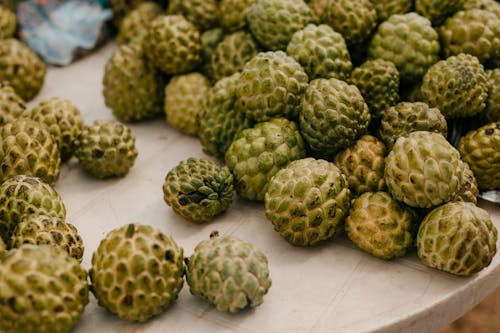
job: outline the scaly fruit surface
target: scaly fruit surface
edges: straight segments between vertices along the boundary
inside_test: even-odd
[[[128,122],[138,121],[151,118],[161,113],[163,104],[164,94],[164,80],[160,72],[158,71],[145,59],[140,47],[136,45],[124,45],[114,52],[105,65],[103,81],[103,94],[106,106],[110,108],[112,112],[118,119]]]
[[[356,246],[378,258],[388,260],[404,256],[411,248],[413,244],[415,225],[415,215],[405,206],[392,198],[391,195],[385,192],[368,192],[353,200],[351,208],[345,222],[345,227],[348,237]]]
[[[155,18],[163,13],[162,9],[157,3],[148,1],[142,3],[126,15],[120,23],[116,41],[120,44],[125,44],[136,43],[137,45],[141,45],[151,23]]]
[[[215,49],[225,36],[222,28],[218,27],[203,32],[200,37],[201,41],[201,53],[202,61],[201,72],[213,81],[213,69],[211,63],[211,59]]]
[[[220,0],[219,4],[219,8],[222,8],[219,13],[219,18],[221,26],[227,31],[232,32],[243,29],[247,26],[246,16],[250,7],[256,0]]]
[[[87,273],[76,260],[70,257],[64,250],[48,245],[38,245],[26,244],[17,249],[12,249],[0,259],[0,329],[7,333],[35,332],[46,333],[69,333],[79,320],[89,300],[88,295]]]
[[[27,118],[22,118],[10,123],[6,124],[0,128],[0,166],[0,181],[4,181],[10,177],[16,175],[26,175],[38,177],[42,179],[50,185],[54,185],[58,179],[60,171],[61,162],[60,151],[57,142],[50,133],[48,128],[44,125]]]
[[[78,108],[68,100],[67,100],[55,97],[42,101],[31,110],[30,114],[30,118],[37,122],[46,125],[50,133],[57,142],[59,146],[61,157],[63,161],[69,159],[73,154],[73,142],[77,137],[83,128],[84,124],[83,118]]]
[[[184,0],[180,2],[180,9],[185,18],[191,22],[201,31],[207,30],[218,26],[219,16],[219,0]]]
[[[210,160],[199,158],[190,158],[182,161],[167,173],[163,186],[164,200],[177,214],[190,221],[197,223],[202,223],[210,221],[227,210],[232,202],[233,198],[233,176],[227,167],[221,166]]]
[[[29,47],[18,40],[12,38],[10,39],[0,40],[0,68],[3,68],[0,72],[0,82],[7,81],[14,89],[18,95],[26,101],[32,100],[38,93],[41,89],[44,82],[46,71],[46,66],[34,52]]]
[[[429,0],[415,0],[415,9],[417,13],[429,19],[433,26],[440,26],[446,19],[464,8],[464,5],[467,0],[443,0],[439,1]]]
[[[480,271],[489,265],[496,252],[497,231],[488,212],[471,203],[459,202],[452,202],[441,206],[431,211],[422,221],[418,231],[417,244],[418,256],[424,265],[453,274],[463,276],[468,276]]]
[[[456,118],[471,117],[475,115],[480,114],[485,110],[488,93],[488,84],[486,74],[483,67],[477,58],[468,54],[461,54],[457,56],[452,56],[433,65],[424,76],[420,91],[421,100],[426,103],[431,107],[438,108],[446,118]]]
[[[485,114],[487,121],[492,122],[496,122],[500,121],[500,68],[496,68],[491,70],[486,70],[486,74],[488,86],[488,98],[486,102],[486,107]]]
[[[349,52],[346,45],[344,38],[327,25],[317,25],[309,24],[303,29],[296,32],[292,37],[287,47],[286,52],[302,65],[310,79],[321,78],[329,78],[346,79],[350,74],[352,69],[352,65]]]
[[[459,189],[461,176],[463,172],[463,166],[460,159],[460,154],[441,134],[424,131],[411,132],[407,137],[400,137],[395,143],[392,150],[386,158],[384,177],[390,193],[396,199],[412,207],[421,208],[431,208],[445,203],[453,199]]]
[[[133,165],[138,154],[135,144],[135,138],[130,129],[125,125],[115,120],[105,121],[96,120],[92,125],[85,126],[78,137],[74,142],[76,156],[80,165],[89,173],[95,177],[99,178],[118,177],[125,176]]]
[[[267,121],[275,117],[284,117],[293,120],[297,118],[300,108],[300,102],[302,95],[307,87],[308,77],[300,64],[291,57],[282,51],[269,51],[260,53],[250,60],[244,67],[242,71],[236,87],[237,105],[238,110],[257,122]]]
[[[386,20],[391,16],[395,14],[404,14],[408,12],[412,9],[413,4],[413,0],[369,0],[374,6],[377,13],[378,21],[382,22]]]
[[[148,0],[108,0],[108,4],[110,8],[113,12],[113,21],[118,27],[119,24],[125,16],[136,8],[141,4]]]
[[[306,158],[294,161],[276,173],[270,181],[269,188],[265,195],[265,210],[266,216],[273,224],[276,231],[291,244],[298,246],[312,246],[332,238],[338,230],[349,210],[351,195],[346,177],[333,163],[312,158]]]
[[[16,14],[14,12],[0,4],[0,40],[3,39],[11,38],[13,37],[16,30],[17,20]]]
[[[476,179],[470,167],[467,163],[462,161],[463,167],[463,172],[461,176],[459,187],[458,191],[452,201],[457,201],[470,202],[477,205],[477,196],[479,195],[479,191]]]
[[[458,148],[464,162],[468,163],[476,178],[480,190],[499,190],[500,188],[500,126],[500,122],[488,124],[476,130],[471,131],[461,138],[459,142]]]
[[[263,299],[272,283],[269,272],[267,257],[250,243],[230,236],[215,236],[210,239],[202,241],[196,246],[193,254],[188,258],[186,273],[186,279],[192,294],[214,305],[218,311],[234,313],[247,308],[253,308],[263,303]]]
[[[232,172],[235,179],[235,187],[239,195],[247,199],[259,201],[263,201],[266,192],[269,185],[269,181],[278,171],[286,166],[291,161],[306,157],[306,152],[305,145],[296,123],[283,118],[275,118],[266,122],[257,123],[254,127],[242,130],[235,138],[225,154],[225,160],[226,164]]]
[[[151,226],[140,224],[128,224],[111,231],[102,239],[92,257],[92,266],[89,272],[93,293],[97,299],[99,304],[120,318],[132,321],[144,322],[167,309],[176,300],[183,285],[184,264],[183,249],[176,243],[174,239]]]
[[[65,222],[62,218],[53,216],[41,215],[24,215],[24,217],[14,230],[10,242],[10,248],[20,248],[23,244],[44,245],[48,245],[60,248],[65,251],[73,258],[81,263],[84,252],[84,248],[83,241],[74,225]]]
[[[24,100],[20,97],[10,85],[2,83],[0,83],[0,126],[1,126],[7,123],[12,122],[21,117],[26,115],[26,104]]]
[[[493,0],[467,0],[464,5],[464,9],[466,10],[471,9],[480,9],[488,11],[494,13],[499,19],[500,17],[500,3],[497,2],[499,1]]]

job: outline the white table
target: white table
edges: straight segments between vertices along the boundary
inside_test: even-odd
[[[162,118],[154,121],[131,125],[139,153],[135,166],[125,178],[106,180],[94,179],[83,172],[75,159],[64,165],[56,189],[62,196],[68,211],[67,221],[77,226],[85,242],[84,268],[90,268],[92,254],[103,237],[112,229],[131,222],[150,224],[173,236],[189,256],[198,242],[207,238],[212,230],[218,230],[222,234],[229,234],[252,242],[268,256],[273,284],[260,307],[234,315],[219,313],[211,306],[191,296],[186,283],[174,305],[162,314],[144,324],[136,324],[120,320],[98,306],[93,296],[74,332],[82,332],[281,332],[293,333],[314,332],[334,332],[338,333],[359,332],[431,332],[452,321],[476,305],[500,284],[500,255],[495,256],[490,266],[471,278],[461,278],[424,267],[414,254],[399,260],[387,262],[375,258],[357,249],[343,236],[321,246],[313,248],[299,248],[291,246],[274,231],[271,223],[265,218],[263,205],[236,199],[226,214],[206,225],[197,225],[185,221],[175,214],[163,201],[162,185],[166,173],[180,161],[191,156],[205,157],[196,138],[185,135],[168,126]],[[70,99],[81,111],[87,124],[99,119],[113,119],[111,112],[105,107],[102,95],[102,76],[105,62],[116,48],[111,42],[96,53],[66,68],[51,68],[48,72],[43,90],[30,105],[53,96]],[[500,206],[481,201],[480,206],[490,211],[496,226],[500,229]]]

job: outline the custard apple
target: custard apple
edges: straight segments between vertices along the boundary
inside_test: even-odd
[[[247,24],[246,18],[248,11],[250,7],[256,0],[219,0],[219,8],[223,9],[219,13],[219,18],[220,24],[226,31],[233,32],[245,28]]]
[[[395,14],[404,14],[408,12],[412,9],[413,5],[413,0],[369,0],[374,6],[377,13],[378,21],[381,22],[385,21],[391,16]]]
[[[281,169],[288,165],[291,161],[304,158],[306,155],[305,145],[303,139],[295,122],[282,118],[274,118],[269,121],[256,124],[254,127],[245,129],[240,132],[229,147],[225,154],[225,161],[235,179],[235,187],[239,195],[247,199],[259,201],[263,201],[269,185],[269,180]]]
[[[486,107],[485,114],[487,121],[492,122],[496,122],[500,121],[500,68],[496,68],[494,69],[485,71],[488,82],[488,98],[486,102]]]
[[[418,256],[424,265],[453,274],[463,276],[471,275],[480,271],[489,265],[496,252],[497,231],[488,212],[471,203],[461,202],[451,202],[434,209],[422,221],[418,231],[417,242]]]
[[[24,100],[18,95],[10,85],[6,84],[0,83],[0,126],[12,122],[21,117],[27,115],[26,110],[26,104]]]
[[[17,249],[12,249],[0,259],[0,330],[7,333],[22,333],[29,332],[52,333],[69,333],[79,320],[89,300],[88,295],[87,273],[76,260],[70,257],[64,250],[48,245],[38,245],[26,244]]]
[[[135,144],[135,138],[129,128],[125,125],[115,120],[105,121],[96,120],[92,125],[85,126],[78,137],[74,142],[74,152],[80,165],[89,173],[95,177],[99,178],[118,177],[125,176],[133,166],[138,153]]]
[[[219,0],[184,0],[180,2],[180,9],[185,18],[191,22],[201,31],[207,30],[218,26],[219,10]]]
[[[182,1],[184,0],[170,0],[168,1],[167,12],[166,10],[167,15],[183,14],[182,13]]]
[[[27,118],[20,118],[13,122],[0,127],[0,166],[0,182],[4,181],[8,178],[15,175],[26,175],[38,177],[51,185],[55,185],[59,177],[61,162],[60,152],[57,140],[51,135],[48,128],[44,125]]]
[[[186,274],[186,279],[192,294],[214,305],[218,311],[234,313],[247,308],[253,308],[263,303],[263,298],[271,286],[272,281],[269,275],[268,261],[265,255],[250,243],[231,236],[214,236],[207,240],[202,241],[195,247],[194,252],[187,261]]]
[[[136,43],[141,45],[151,23],[155,18],[163,13],[162,9],[157,3],[148,1],[142,3],[126,15],[120,23],[116,41],[120,44]]]
[[[231,204],[233,199],[233,177],[228,168],[224,166],[220,166],[210,160],[199,158],[188,158],[187,160],[183,160],[167,173],[163,186],[164,200],[177,214],[190,221],[197,223],[202,223],[210,221],[227,210]]]
[[[458,11],[462,10],[467,0],[442,0],[438,1],[430,0],[415,0],[415,9],[417,13],[429,19],[433,26],[440,26],[447,18],[451,16]]]
[[[494,0],[467,0],[464,5],[464,9],[468,10],[469,9],[480,9],[488,11],[493,13],[498,17],[500,18],[500,4],[498,1]]]
[[[225,37],[223,28],[219,27],[204,31],[201,35],[201,51],[202,59],[201,72],[213,81],[213,69],[211,63],[211,59],[214,51],[217,46],[222,40]]]
[[[459,187],[458,191],[452,201],[457,201],[470,202],[477,205],[477,196],[479,195],[479,191],[476,179],[470,167],[467,163],[462,161],[463,167],[463,172],[461,176]]]
[[[16,30],[17,20],[16,14],[14,12],[0,4],[0,40],[3,39],[11,38],[13,37]]]

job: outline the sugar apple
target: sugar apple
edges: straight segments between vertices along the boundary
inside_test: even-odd
[[[76,260],[70,257],[64,250],[48,245],[40,245],[24,244],[20,248],[10,250],[7,254],[0,258],[0,330],[7,332],[18,332],[63,333],[70,332],[79,320],[89,300],[88,295],[87,273]]]
[[[50,133],[48,128],[44,125],[27,118],[21,118],[13,122],[6,124],[0,128],[0,166],[0,181],[2,182],[11,176],[23,174],[38,177],[42,179],[50,185],[55,185],[60,173],[61,160],[59,147],[57,141]]]
[[[368,52],[369,57],[373,59],[381,58],[385,60],[393,62],[396,66],[400,74],[400,79],[403,84],[411,84],[419,81],[430,67],[439,60],[440,48],[438,33],[433,29],[429,20],[413,12],[406,14],[397,14],[393,15],[386,21],[380,24],[369,45]]]
[[[176,299],[183,285],[184,264],[183,249],[176,243],[174,239],[151,226],[139,224],[127,224],[109,232],[99,245],[92,257],[92,266],[89,272],[93,292],[100,305],[119,317],[126,320],[144,322],[168,308]]]
[[[463,167],[463,172],[461,176],[459,187],[458,191],[452,201],[457,201],[470,202],[477,205],[477,196],[479,195],[479,191],[476,179],[472,171],[467,163],[462,161]]]
[[[196,71],[191,73],[177,76],[172,78],[165,88],[165,96],[164,111],[166,115],[166,121],[175,128],[187,134],[193,135],[197,135],[197,126],[196,122],[197,114],[201,111],[203,99],[207,91],[210,87],[210,81],[204,76]]]
[[[348,237],[356,246],[378,258],[388,260],[404,256],[412,248],[416,221],[416,215],[408,208],[391,197],[391,195],[385,192],[366,192],[359,197],[353,200],[349,213],[345,221],[345,227]]]
[[[392,62],[381,59],[369,60],[353,70],[348,82],[356,86],[359,90],[369,108],[371,116],[375,119],[379,119],[383,111],[389,107],[396,105],[399,101],[399,88],[400,78],[399,73],[396,67]]]
[[[201,31],[207,30],[218,26],[219,12],[219,0],[184,0],[180,2],[180,9],[185,18],[191,22]]]
[[[80,165],[89,173],[95,177],[99,178],[118,177],[125,176],[133,166],[138,153],[135,144],[135,138],[130,129],[125,125],[115,120],[105,121],[96,120],[92,125],[85,126],[78,137],[74,142],[74,152]]]
[[[201,53],[202,57],[201,72],[205,75],[210,79],[213,80],[213,69],[211,63],[211,59],[215,49],[225,36],[223,29],[219,27],[204,31],[201,35]]]
[[[184,0],[170,0],[168,1],[167,12],[166,10],[167,15],[183,14],[182,13],[182,1]]]
[[[381,22],[385,21],[391,16],[395,14],[404,14],[408,12],[412,9],[413,5],[413,0],[369,0],[374,6],[377,13],[378,21]]]
[[[392,150],[387,157],[384,173],[384,178],[390,192],[394,198],[412,207],[423,208],[431,208],[445,203],[453,199],[459,189],[461,176],[463,172],[463,166],[460,159],[460,154],[441,134],[424,131],[411,132],[407,137],[400,137],[395,143]]]
[[[114,52],[105,65],[103,80],[103,94],[106,106],[110,108],[114,116],[123,121],[129,122],[138,121],[154,117],[162,112],[164,96],[164,80],[160,72],[158,71],[145,59],[140,47],[136,45],[124,45]]]
[[[225,161],[235,179],[235,187],[239,195],[247,199],[259,201],[263,201],[266,192],[269,185],[269,181],[278,171],[286,166],[291,161],[306,157],[306,151],[303,139],[295,122],[282,118],[274,118],[269,121],[256,124],[254,127],[245,129],[239,132],[225,154]]]
[[[418,231],[417,242],[418,256],[424,265],[457,275],[467,276],[478,272],[489,265],[496,252],[497,230],[487,212],[471,203],[461,202],[451,202],[434,209],[422,221]]]
[[[300,129],[301,133],[316,157],[330,156],[351,145],[361,136],[366,132],[370,121],[370,116],[368,108],[362,96],[357,87],[340,80],[331,78],[333,79],[316,79],[311,81],[302,98],[300,116]]]
[[[202,105],[202,109],[197,115],[197,121],[198,135],[203,151],[208,154],[217,157],[224,157],[224,155],[237,133],[244,129],[251,127],[254,123],[243,113],[238,111],[235,105],[236,103],[235,86],[240,77],[240,73],[236,73],[231,76],[220,80],[206,92]]]
[[[483,112],[486,106],[486,102],[488,95],[488,84],[486,74],[483,67],[477,58],[468,54],[461,54],[457,56],[452,56],[433,65],[424,76],[420,91],[421,100],[426,103],[431,107],[438,108],[446,118],[472,117]]]
[[[3,68],[0,72],[0,82],[7,81],[13,87],[16,92],[23,100],[28,101],[32,100],[38,93],[41,89],[44,82],[46,71],[46,66],[34,52],[29,47],[18,40],[13,38],[9,39],[0,40],[0,68]]]
[[[126,15],[120,23],[116,41],[120,44],[136,43],[141,45],[151,23],[155,18],[164,12],[158,3],[147,1],[140,4]]]
[[[161,70],[168,74],[175,75],[193,71],[201,62],[201,41],[200,34],[197,28],[182,15],[160,15],[152,22],[147,34],[144,39],[143,48],[148,60]]]
[[[358,196],[365,192],[375,192],[385,190],[384,172],[386,151],[385,145],[375,137],[370,135],[363,135],[360,139],[356,141],[354,145],[337,154],[334,161],[336,165],[347,178],[350,190],[354,196]]]
[[[219,11],[219,18],[220,24],[226,31],[233,32],[245,28],[247,24],[246,18],[248,11],[250,7],[256,0],[219,0],[219,8],[224,9]]]
[[[351,197],[346,176],[332,163],[324,160],[311,158],[305,158],[293,161],[274,175],[271,179],[264,199],[266,216],[273,224],[276,231],[290,243],[297,246],[312,246],[329,239],[335,235],[347,214],[349,209]]]
[[[12,122],[21,117],[27,115],[26,110],[26,104],[24,100],[18,95],[10,85],[6,84],[0,83],[0,126],[1,126],[7,123]]]
[[[25,244],[44,245],[44,244],[58,247],[67,252],[73,258],[81,263],[84,251],[83,241],[75,226],[66,222],[59,217],[43,215],[24,215],[24,217],[16,226],[10,240],[10,248],[18,248]]]
[[[381,124],[378,130],[378,135],[390,151],[394,144],[399,137],[407,136],[409,133],[417,131],[426,131],[439,133],[446,137],[448,129],[447,123],[445,118],[437,108],[430,108],[426,103],[420,102],[401,102],[394,106],[387,109],[382,112]]]
[[[17,18],[15,13],[9,9],[5,7],[0,4],[0,40],[3,39],[11,38],[14,36],[16,29],[17,22]]]
[[[234,313],[247,308],[253,308],[263,303],[263,298],[271,286],[272,281],[269,275],[268,261],[265,255],[250,243],[231,236],[214,236],[208,240],[201,241],[195,248],[194,252],[187,261],[186,278],[191,293],[214,305],[218,311]]]
[[[458,148],[463,160],[468,163],[476,178],[480,190],[500,190],[500,127],[500,122],[486,124],[479,129],[470,131],[459,140]]]
[[[59,146],[61,157],[63,161],[69,159],[73,154],[73,148],[72,144],[83,128],[84,124],[82,115],[77,107],[67,100],[54,97],[43,101],[42,101],[30,111],[30,118],[37,122],[41,123],[47,126],[50,133],[57,142]]]
[[[433,26],[440,26],[447,18],[451,16],[458,11],[462,10],[467,0],[443,0],[439,1],[429,0],[415,0],[415,11],[419,14],[429,19]]]
[[[308,77],[300,64],[291,57],[282,51],[269,51],[260,53],[250,60],[244,67],[235,89],[237,98],[237,107],[240,112],[244,112],[250,118],[258,122],[267,121],[275,117],[284,117],[293,120],[297,118],[300,108],[300,100],[307,87],[308,81]]]
[[[313,20],[311,11],[307,4],[302,0],[256,0],[250,7],[247,13],[247,20],[251,33],[262,46],[271,51],[284,50],[295,32],[302,29]]]
[[[233,198],[233,176],[227,167],[221,166],[210,160],[199,158],[188,158],[187,160],[183,160],[167,173],[163,186],[164,200],[177,214],[190,221],[197,223],[204,223],[212,220],[218,215],[226,211],[232,202]]]
[[[494,69],[485,71],[488,82],[488,98],[486,104],[485,116],[488,122],[496,122],[500,121],[500,68],[496,68]]]
[[[321,78],[329,78],[346,79],[350,74],[352,69],[352,65],[349,52],[346,45],[344,38],[327,25],[317,25],[309,24],[303,29],[296,32],[293,36],[287,47],[286,52],[302,65],[310,79]]]
[[[480,9],[488,11],[493,13],[498,17],[500,18],[500,3],[497,2],[499,1],[493,0],[467,0],[464,5],[464,9],[466,10],[471,9]]]

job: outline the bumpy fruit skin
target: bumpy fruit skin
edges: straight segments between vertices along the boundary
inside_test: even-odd
[[[68,160],[73,154],[73,142],[78,136],[84,125],[83,117],[77,107],[67,100],[55,97],[42,101],[30,111],[30,118],[37,122],[46,125],[50,133],[58,143],[62,160]]]
[[[108,0],[108,4],[110,8],[113,12],[113,19],[114,23],[118,26],[121,21],[128,13],[132,11],[144,2],[148,0]]]
[[[194,72],[188,74],[176,76],[172,78],[165,88],[165,98],[164,111],[166,115],[166,121],[175,128],[187,134],[194,135],[197,133],[197,125],[196,121],[197,115],[201,110],[204,96],[207,91],[210,87],[210,81],[200,73]]]
[[[26,115],[26,104],[24,100],[18,95],[10,85],[6,84],[0,83],[0,126],[1,126],[7,123],[12,122],[21,117]]]
[[[265,210],[266,216],[273,224],[275,229],[290,243],[297,246],[312,246],[333,237],[338,230],[349,210],[351,196],[346,177],[333,163],[312,158],[306,158],[290,162],[288,166],[278,171],[270,181],[269,188],[265,195]]]
[[[464,9],[466,10],[471,9],[480,9],[488,11],[494,13],[499,19],[500,17],[500,3],[497,2],[499,1],[493,0],[467,0],[464,5]]]
[[[123,121],[130,122],[138,121],[151,118],[161,113],[164,99],[164,80],[160,72],[155,69],[145,58],[139,46],[135,45],[124,45],[114,52],[107,62],[105,66],[103,81],[103,94],[106,106],[110,108],[114,116]]]
[[[460,11],[446,20],[439,30],[443,51],[445,57],[462,53],[467,53],[476,56],[482,64],[493,64],[496,66],[500,65],[500,19],[494,13],[479,9],[472,9],[470,10]]]
[[[346,45],[344,38],[327,25],[317,25],[309,24],[303,29],[296,32],[292,37],[287,47],[286,52],[302,65],[310,79],[321,78],[329,78],[346,79],[350,74],[352,69],[352,65],[349,52]]]
[[[370,43],[368,51],[369,57],[373,59],[380,58],[394,63],[399,71],[401,81],[406,84],[414,83],[419,81],[430,67],[439,60],[440,46],[438,34],[432,27],[429,20],[415,13],[409,13],[407,14],[397,14],[392,16],[386,21],[380,24]]]
[[[422,208],[431,208],[452,200],[459,189],[461,175],[463,171],[459,153],[441,134],[424,131],[411,132],[407,137],[400,137],[395,143],[386,160],[384,175],[389,191],[395,199],[403,202],[411,207]]]
[[[18,223],[21,222],[25,214],[32,216],[36,216],[41,215],[57,217],[64,220],[66,216],[66,209],[61,197],[52,187],[38,178],[22,175],[18,175],[8,179],[0,185],[0,235],[6,243],[10,242],[11,235]]]
[[[415,215],[406,207],[394,199],[387,192],[368,192],[353,200],[351,208],[345,222],[345,228],[348,236],[352,242],[362,250],[371,254],[378,258],[388,260],[404,256],[411,248],[413,244],[415,225]]]
[[[223,9],[219,13],[219,17],[220,23],[224,30],[232,32],[245,28],[247,24],[246,20],[246,16],[250,7],[256,0],[220,0],[219,7]]]
[[[214,305],[218,311],[234,313],[247,308],[253,308],[263,303],[263,298],[271,286],[272,281],[269,275],[268,261],[265,255],[251,244],[245,241],[229,236],[220,236],[199,242],[187,263],[186,278],[192,294],[201,298]]]
[[[84,128],[78,137],[74,142],[75,150],[75,154],[81,166],[89,173],[95,177],[99,178],[118,177],[125,176],[133,165],[138,154],[135,144],[135,138],[129,128],[125,125],[117,121],[112,120],[110,121],[96,121],[91,125]]]
[[[16,39],[10,39],[0,40],[0,68],[3,68],[0,72],[0,82],[7,81],[14,89],[18,95],[26,101],[32,100],[38,93],[41,89],[44,82],[46,71],[46,66],[34,52],[26,45]]]
[[[496,252],[497,230],[493,224],[488,212],[471,203],[459,202],[452,202],[441,206],[431,211],[422,221],[418,231],[417,242],[418,256],[424,265],[453,274],[463,276],[468,276],[478,272],[489,265]]]
[[[44,125],[27,118],[21,118],[0,128],[0,166],[0,181],[4,181],[12,176],[21,174],[39,177],[49,184],[54,186],[58,179],[60,171],[61,162],[60,151],[57,142],[50,133],[48,128]]]
[[[402,102],[385,110],[382,113],[381,123],[378,131],[378,135],[390,151],[394,144],[399,137],[406,136],[411,132],[420,131],[425,131],[439,133],[446,137],[448,128],[446,120],[438,108],[430,108],[426,103],[418,102]]]
[[[299,63],[282,51],[271,51],[260,53],[250,60],[244,67],[242,71],[236,87],[237,103],[237,107],[240,112],[244,112],[252,119],[259,122],[267,121],[275,117],[284,117],[292,120],[297,118],[300,108],[300,102],[302,95],[307,87],[308,79],[307,75]]]
[[[299,118],[300,120],[300,130],[305,140],[314,153],[323,156],[332,155],[354,143],[359,137],[365,133],[370,121],[370,117],[368,107],[358,89],[354,85],[350,85],[343,81],[335,79],[316,79],[311,81],[303,96],[301,104],[302,108]]]
[[[486,74],[488,82],[488,98],[486,102],[486,108],[485,113],[486,119],[490,122],[496,122],[500,121],[500,68],[496,68],[492,70],[486,70]]]
[[[433,26],[440,26],[447,18],[451,16],[458,11],[463,9],[464,5],[467,0],[443,0],[439,1],[427,0],[415,0],[415,9],[417,13],[429,19]]]
[[[207,30],[218,26],[219,10],[219,0],[184,0],[180,2],[180,9],[183,15],[191,22],[201,31]]]
[[[12,249],[0,259],[0,329],[5,332],[21,332],[62,333],[69,332],[75,326],[89,301],[88,294],[87,274],[77,261],[69,256],[64,250],[47,245],[38,245],[26,244],[17,249]]]
[[[396,67],[392,62],[381,59],[369,60],[353,70],[348,82],[358,87],[365,101],[369,108],[371,116],[376,119],[380,118],[383,111],[399,102],[399,88],[400,78],[399,73]]]
[[[295,32],[302,29],[313,20],[311,10],[303,0],[256,0],[251,6],[247,14],[247,20],[251,33],[262,46],[271,51],[284,50]]]
[[[227,210],[232,202],[233,198],[233,177],[228,168],[217,165],[215,162],[206,159],[196,158],[191,158],[182,161],[167,173],[163,186],[164,200],[177,214],[190,221],[197,223],[202,223],[210,221]]]
[[[183,249],[176,243],[174,239],[151,226],[139,224],[128,224],[109,232],[99,245],[92,257],[92,266],[89,272],[93,293],[98,300],[98,304],[125,320],[144,322],[167,309],[177,298],[183,284],[184,264]]]
[[[254,127],[242,130],[235,138],[225,154],[225,160],[226,164],[232,172],[235,179],[235,187],[239,195],[250,200],[263,201],[266,192],[269,185],[269,181],[278,171],[286,166],[291,161],[306,157],[306,151],[304,142],[295,122],[290,121],[284,118],[273,118],[271,121],[258,123]]]
[[[475,115],[480,114],[485,110],[488,93],[488,86],[486,74],[483,67],[477,58],[468,54],[461,54],[457,56],[452,56],[433,65],[424,76],[420,91],[422,101],[427,103],[431,107],[438,108],[446,118],[454,118],[471,117]]]
[[[370,135],[364,135],[352,146],[341,152],[335,156],[335,164],[347,178],[350,189],[354,196],[358,196],[365,192],[375,192],[385,190],[384,172],[386,151],[385,145],[375,137]]]
[[[136,8],[127,14],[119,24],[119,29],[116,40],[119,44],[123,44],[136,43],[141,45],[151,23],[155,18],[163,13],[162,9],[157,3],[148,1],[142,3]]]
[[[479,195],[479,191],[476,179],[470,167],[466,162],[462,162],[463,166],[463,172],[461,176],[459,187],[458,191],[452,201],[457,201],[470,202],[477,205],[477,196]]]
[[[10,242],[10,248],[20,248],[23,244],[44,245],[48,245],[60,248],[65,251],[73,258],[81,263],[84,252],[84,248],[83,241],[75,226],[58,217],[42,215],[25,215],[21,222],[17,225],[13,232]]]
[[[224,157],[224,155],[237,133],[244,129],[251,127],[253,123],[244,113],[240,112],[236,109],[236,97],[234,88],[240,76],[238,72],[217,82],[209,89],[205,95],[202,110],[198,113],[197,118],[198,137],[202,146],[203,151],[208,154],[217,157]]]
[[[468,163],[476,178],[480,190],[500,190],[500,149],[500,122],[495,123],[491,123],[480,128],[469,132],[460,139],[458,146],[461,155],[464,162]]]
[[[201,62],[201,42],[200,33],[194,25],[181,15],[160,15],[153,21],[143,42],[143,48],[148,59],[157,67],[168,74],[175,75],[193,71]]]
[[[403,14],[409,12],[412,8],[413,4],[413,0],[369,0],[374,6],[377,13],[378,21],[382,22],[386,20],[391,16],[395,14]]]
[[[16,14],[10,10],[8,8],[4,7],[0,4],[0,40],[9,38],[13,37],[16,30],[17,20]]]

